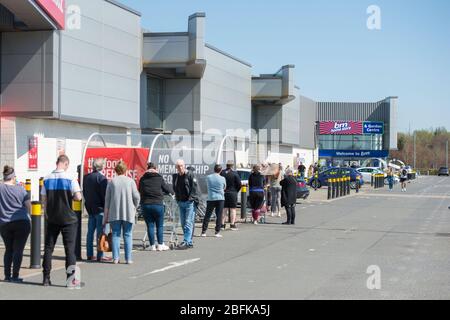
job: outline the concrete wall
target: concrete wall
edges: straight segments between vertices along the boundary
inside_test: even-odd
[[[251,126],[251,67],[231,57],[217,51],[208,46],[205,49],[205,53],[207,64],[204,76],[201,81],[201,94],[200,115],[204,131],[205,130],[212,128],[221,130],[224,135],[228,129],[241,129],[248,130]]]
[[[58,39],[58,34],[48,31],[36,31],[34,32],[9,32],[1,33],[1,99],[0,103],[3,113],[9,113],[22,112],[53,116],[57,110],[58,96],[58,68],[57,61],[59,56]]]
[[[179,129],[185,129],[190,131],[194,130],[194,121],[200,121],[200,80],[194,79],[168,79],[164,81],[164,90],[165,94],[163,102],[166,112],[165,129],[171,131]]]
[[[71,160],[71,164],[69,172],[74,178],[77,176],[77,165],[81,164],[82,158],[82,152],[89,136],[94,132],[120,133],[124,134],[128,131],[124,128],[112,127],[56,120],[39,119],[16,118],[12,119],[14,127],[14,136],[11,142],[16,146],[14,158],[17,159],[11,164],[15,167],[19,181],[23,181],[28,178],[32,178],[33,195],[33,199],[37,199],[38,195],[37,191],[39,178],[48,174],[54,169],[57,156],[58,145],[65,145],[65,151]],[[38,136],[38,171],[28,170],[28,139],[34,136]]]
[[[143,41],[143,64],[166,63],[174,63],[187,62],[189,59],[189,38],[188,34],[181,34],[177,36],[172,35],[154,34],[146,34]]]
[[[300,133],[299,142],[299,147],[306,149],[315,149],[315,135],[316,113],[316,102],[304,96],[300,96],[300,110],[299,135]]]
[[[140,23],[140,17],[109,2],[101,0],[66,0],[66,6],[77,5],[81,8],[81,28],[77,30],[68,30],[61,32],[61,118],[94,123],[98,122],[131,127],[138,127],[140,114],[139,95],[140,84],[142,39]]]
[[[296,98],[282,107],[282,112],[281,135],[281,141],[283,144],[287,144],[295,146],[298,146],[300,142],[300,131],[299,133],[301,127],[300,122],[301,113],[300,112],[300,90],[296,88],[294,91]]]

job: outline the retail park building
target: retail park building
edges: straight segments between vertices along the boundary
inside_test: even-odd
[[[397,148],[397,97],[390,97],[375,103],[339,103],[317,102],[303,96],[294,78],[295,65],[284,65],[276,72],[256,76],[252,74],[252,65],[210,44],[205,41],[206,16],[202,13],[195,13],[187,19],[186,30],[162,33],[146,32],[141,27],[141,14],[115,1],[108,0],[0,0],[0,66],[1,84],[0,165],[9,164],[15,167],[20,179],[31,178],[35,184],[38,178],[53,169],[56,156],[65,152],[72,160],[72,171],[80,163],[86,142],[92,133],[146,134],[156,132],[170,133],[182,127],[194,133],[217,129],[224,134],[233,129],[249,132],[244,138],[235,140],[236,162],[244,166],[261,161],[276,161],[292,167],[300,160],[308,166],[321,158],[331,160],[355,160],[374,157],[388,157],[389,150]],[[268,144],[259,136],[251,133],[250,129],[257,133],[268,129]],[[279,134],[271,135],[271,129],[279,129]],[[277,146],[271,151],[270,142]]]

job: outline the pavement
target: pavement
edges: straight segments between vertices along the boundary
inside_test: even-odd
[[[174,300],[246,300],[374,299],[378,300],[395,299],[450,299],[450,209],[450,178],[423,177],[408,185],[408,193],[402,193],[398,185],[393,192],[386,189],[374,190],[366,186],[360,194],[331,201],[326,201],[326,189],[311,193],[311,198],[298,204],[296,226],[281,225],[285,218],[267,217],[267,224],[240,224],[239,231],[225,231],[222,239],[213,237],[214,233],[211,229],[208,238],[195,237],[195,248],[190,250],[155,253],[142,250],[141,242],[145,227],[139,223],[134,234],[135,244],[133,255],[134,265],[118,264],[79,263],[84,286],[79,290],[66,290],[63,260],[55,261],[52,279],[54,286],[46,288],[41,286],[42,276],[39,270],[27,270],[28,263],[24,261],[22,274],[27,278],[25,284],[15,284],[0,282],[0,299],[69,299],[73,300],[96,299],[149,300],[159,299]],[[55,254],[62,259],[64,253],[60,251]]]

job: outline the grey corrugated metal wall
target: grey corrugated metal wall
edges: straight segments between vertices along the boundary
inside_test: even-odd
[[[390,120],[390,105],[385,100],[374,103],[355,103],[333,102],[317,102],[317,120],[320,121],[383,121],[388,124]]]

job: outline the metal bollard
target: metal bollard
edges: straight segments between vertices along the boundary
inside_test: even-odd
[[[340,188],[340,197],[343,197],[344,195],[344,179],[342,176],[340,179],[340,185],[341,183]]]
[[[47,231],[47,219],[45,218],[45,214],[44,210],[45,210],[43,202],[43,198],[41,194],[43,186],[44,186],[44,177],[41,177],[39,180],[39,202],[41,203],[43,215],[44,215],[44,235],[46,235]]]
[[[331,181],[331,199],[336,199],[336,179],[332,178]]]
[[[347,180],[346,187],[347,192],[346,194],[347,196],[350,195],[350,179],[351,181],[350,177],[347,177],[346,180]]]
[[[328,179],[328,193],[327,198],[329,201],[332,197],[332,179],[330,179],[332,178]]]
[[[247,187],[245,184],[241,189],[241,219],[245,221],[247,217]]]
[[[25,185],[25,189],[28,195],[29,199],[31,199],[31,179],[26,179]]]
[[[348,195],[352,194],[351,193],[351,178],[349,175],[348,180]]]
[[[340,196],[340,178],[336,178],[336,198],[339,198]]]
[[[82,223],[82,202],[73,200],[72,203],[72,209],[75,213],[77,217],[78,222],[78,226],[76,239],[76,243],[75,252],[77,261],[82,261],[81,250],[81,243]]]
[[[42,207],[39,202],[32,202],[31,222],[32,226],[31,231],[31,242],[30,265],[30,269],[41,269],[41,227]]]
[[[360,181],[361,180],[357,179],[356,184],[356,193],[359,193],[360,185]]]
[[[371,178],[371,187],[374,187],[374,176],[372,173]]]

